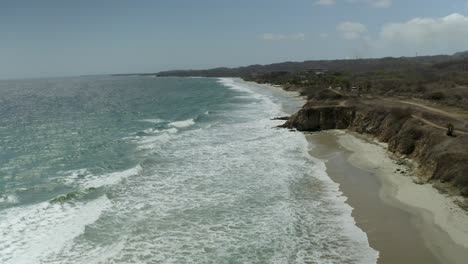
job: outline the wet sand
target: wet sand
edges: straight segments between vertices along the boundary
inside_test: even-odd
[[[328,174],[336,183],[340,184],[340,189],[348,199],[347,203],[354,208],[352,215],[360,228],[367,233],[370,246],[379,252],[378,264],[430,264],[434,263],[449,264],[463,264],[468,263],[468,214],[453,203],[453,197],[447,197],[439,193],[430,185],[418,185],[413,182],[411,169],[403,165],[399,165],[387,152],[385,144],[377,143],[370,138],[357,134],[340,130],[305,134],[310,143],[310,154],[325,161]],[[292,98],[299,100],[286,107],[287,113],[294,114],[306,100],[293,92],[289,92]],[[281,90],[281,87],[251,83],[272,90]],[[405,171],[406,175],[402,175],[397,169]]]
[[[311,145],[310,154],[326,161],[327,172],[332,179],[340,185],[340,189],[348,199],[347,203],[354,208],[353,215],[358,226],[367,233],[370,246],[380,252],[378,263],[389,264],[422,263],[426,264],[437,263],[468,263],[468,245],[464,244],[468,234],[464,228],[460,227],[460,237],[451,237],[447,231],[441,228],[446,226],[436,224],[433,212],[404,203],[405,199],[397,199],[399,192],[398,186],[387,178],[396,176],[406,177],[395,173],[397,167],[410,173],[408,169],[395,163],[379,146],[340,131],[306,134]],[[468,218],[457,214],[456,220],[453,225],[459,224],[468,226]],[[420,186],[411,182],[404,187],[418,189]],[[407,199],[416,199],[419,197],[411,197]],[[435,200],[441,198],[434,195]],[[456,244],[453,238],[458,240]],[[372,158],[373,162],[367,160]]]

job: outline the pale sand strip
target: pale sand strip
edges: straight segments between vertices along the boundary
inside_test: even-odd
[[[452,263],[457,264],[468,263],[468,214],[453,203],[453,198],[442,195],[429,185],[418,185],[414,183],[412,176],[395,173],[397,169],[410,171],[408,167],[398,164],[391,158],[392,154],[387,152],[387,145],[358,134],[337,130],[326,132],[334,136],[334,140],[350,153],[348,161],[353,166],[370,173],[357,181],[353,179],[350,181],[361,186],[353,186],[348,182],[348,188],[354,197],[349,197],[348,203],[357,200],[359,209],[352,213],[359,226],[368,234],[370,242],[379,245],[381,251],[386,251],[388,257],[380,257],[379,263],[395,263],[402,264],[407,263],[416,264],[421,263],[428,264],[438,261],[423,248],[427,247],[438,258],[440,263],[447,264]],[[352,174],[352,169],[345,164],[337,162],[326,165],[339,167],[335,172],[345,171]],[[336,154],[338,150],[335,142],[323,144],[326,152]],[[245,82],[249,84],[275,90],[282,90],[281,87],[264,84]],[[365,188],[379,188],[377,201],[370,201],[373,197],[373,193]],[[297,98],[305,102],[305,97],[301,97],[295,92],[286,92],[293,98]],[[405,241],[393,241],[389,236],[389,231],[391,237],[399,239],[403,238]],[[423,245],[414,245],[421,240],[425,240]],[[360,174],[359,170],[353,172]],[[360,215],[355,215],[358,210]],[[291,115],[294,111],[288,111]],[[369,202],[361,202],[365,199]],[[340,177],[331,177],[335,179]],[[419,231],[419,235],[415,233]]]
[[[338,138],[338,143],[352,153],[349,158],[349,162],[355,166],[362,169],[373,173],[378,176],[382,183],[382,187],[380,193],[380,197],[388,203],[398,207],[418,217],[419,227],[425,240],[426,244],[436,255],[450,263],[468,263],[468,214],[456,205],[454,203],[454,198],[441,194],[429,184],[423,185],[414,184],[412,175],[404,175],[394,172],[398,169],[408,171],[410,169],[403,165],[398,165],[396,161],[391,158],[391,154],[386,149],[387,145],[359,135],[351,133],[346,133],[342,131],[332,131]],[[447,242],[447,235],[454,243]]]
[[[437,264],[442,263],[429,249],[425,244],[420,231],[414,223],[411,214],[399,208],[384,202],[380,197],[380,192],[382,184],[379,178],[372,173],[356,167],[349,162],[349,158],[352,153],[340,146],[335,135],[325,132],[306,134],[310,144],[310,155],[324,160],[327,168],[327,173],[333,181],[339,184],[339,188],[347,198],[346,203],[353,207],[352,215],[356,222],[357,226],[367,233],[370,246],[379,252],[378,264],[412,264],[416,263]]]

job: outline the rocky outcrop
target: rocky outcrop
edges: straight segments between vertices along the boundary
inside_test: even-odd
[[[412,117],[411,113],[408,109],[394,108],[388,108],[380,106],[339,106],[311,107],[307,105],[292,117],[282,126],[288,128],[294,128],[300,131],[315,131],[331,129],[348,129],[359,133],[371,135],[380,141],[388,143],[388,150],[396,154],[406,156],[416,161],[419,165],[418,173],[425,182],[435,183],[464,196],[468,197],[468,136],[449,137],[445,135],[445,131],[429,126]]]
[[[289,118],[289,120],[281,127],[290,128],[294,128],[300,131],[315,131],[331,129],[344,129],[349,127],[355,115],[355,107],[335,106],[324,106],[322,107],[309,107],[301,109],[299,112]]]

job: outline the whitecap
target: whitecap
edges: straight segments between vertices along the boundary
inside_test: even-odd
[[[151,128],[143,130],[143,133],[148,134],[156,134],[162,132],[159,130],[154,128]]]
[[[114,185],[119,183],[125,179],[129,177],[138,175],[142,170],[142,166],[138,165],[136,167],[123,171],[116,172],[97,176],[86,177],[80,184],[83,188],[92,188],[90,187],[96,188],[105,186]]]
[[[13,204],[18,203],[18,197],[14,195],[10,194],[2,196],[0,196],[0,203]]]
[[[129,177],[137,175],[141,172],[142,168],[139,164],[136,166],[127,170],[110,173],[107,174],[95,175],[91,173],[86,169],[82,169],[71,171],[66,172],[62,174],[70,173],[69,175],[64,177],[64,182],[69,185],[76,185],[83,189],[90,188],[97,188],[105,186],[114,185],[119,183],[123,180]]]
[[[103,196],[87,203],[78,203],[73,206],[67,205],[52,204],[45,202],[24,207],[18,207],[4,210],[0,216],[0,259],[0,263],[9,264],[29,264],[42,263],[50,254],[57,253],[67,244],[84,232],[86,226],[95,222],[101,215],[103,211],[111,207],[111,203],[107,197]]]
[[[183,128],[189,127],[195,124],[195,120],[193,118],[191,119],[187,119],[187,120],[171,122],[169,125],[170,127]]]
[[[165,120],[161,119],[145,119],[141,120],[138,121],[142,122],[154,123],[156,124],[165,122]]]
[[[178,129],[174,128],[171,128],[166,130],[164,131],[171,134],[174,134],[178,132]]]
[[[253,97],[257,97],[261,95],[257,93],[256,93],[250,89],[246,83],[242,83],[236,82],[236,79],[232,78],[220,78],[219,77],[218,82],[227,87],[233,90],[248,93],[250,98]]]
[[[170,134],[166,133],[160,135],[151,137],[147,137],[139,141],[140,146],[137,147],[138,150],[146,150],[153,149],[158,146],[159,146],[163,143],[169,142],[170,141],[172,137]]]

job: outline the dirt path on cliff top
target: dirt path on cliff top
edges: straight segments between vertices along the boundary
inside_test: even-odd
[[[418,116],[412,115],[412,117],[417,119],[423,122],[428,125],[433,127],[436,128],[446,131],[447,129],[447,128],[436,124],[428,120]],[[468,135],[468,132],[462,131],[464,130],[455,129],[455,134],[459,134]]]
[[[454,120],[456,120],[458,124],[454,124],[456,125],[455,132],[459,134],[468,135],[468,131],[458,128],[461,127],[468,127],[468,112],[458,111],[458,113],[449,112],[442,109],[429,106],[425,104],[412,101],[398,99],[388,98],[380,98],[387,102],[391,102],[397,106],[401,106],[402,104],[411,106],[412,109],[417,108],[421,113],[428,112]],[[446,131],[448,127],[435,123],[435,120],[432,121],[418,115],[412,114],[412,117],[419,120],[424,123],[432,127],[442,130]],[[342,92],[336,90],[331,87],[327,89],[339,95],[345,96]],[[346,106],[348,101],[344,100],[339,103],[340,106]],[[447,123],[452,123],[452,121],[443,120]],[[374,98],[372,101],[376,100]]]
[[[397,101],[404,104],[407,104],[422,108],[423,108],[432,112],[436,113],[453,118],[458,120],[462,122],[466,122],[465,121],[461,115],[448,112],[441,109],[432,107],[427,105],[415,102],[402,100],[398,100],[385,98],[384,100],[388,100]]]
[[[391,102],[397,105],[407,105],[411,106],[411,108],[419,110],[422,113],[427,112],[425,113],[430,113],[447,118],[452,120],[456,120],[458,124],[455,124],[456,127],[455,132],[459,134],[468,135],[468,131],[460,128],[460,127],[468,127],[468,114],[463,113],[463,111],[458,111],[457,113],[449,112],[439,108],[432,107],[422,103],[411,101],[398,99],[386,98],[382,98],[384,101]],[[430,120],[418,115],[412,114],[412,117],[419,120],[428,125],[441,130],[447,130],[447,127],[445,125],[437,124],[435,120]],[[446,122],[450,123],[451,121]],[[442,120],[438,120],[439,122]]]

